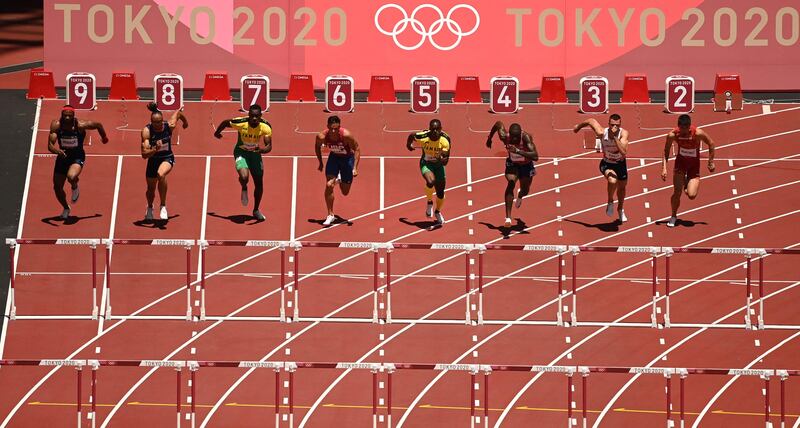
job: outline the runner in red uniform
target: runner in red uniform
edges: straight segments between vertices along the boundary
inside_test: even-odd
[[[666,182],[667,172],[667,166],[670,150],[673,143],[677,143],[677,154],[674,169],[673,184],[674,188],[671,200],[672,213],[667,223],[667,227],[674,227],[677,223],[677,213],[681,197],[684,190],[690,200],[696,199],[698,193],[700,180],[700,161],[701,141],[708,146],[708,170],[713,173],[715,169],[714,161],[715,153],[715,146],[713,140],[702,130],[691,125],[691,116],[684,114],[678,117],[678,127],[667,134],[663,157],[661,178]]]
[[[326,181],[325,198],[328,214],[322,226],[330,226],[336,219],[333,211],[334,199],[334,189],[338,180],[341,192],[344,196],[348,195],[354,178],[358,175],[358,166],[360,159],[360,150],[358,144],[349,131],[341,127],[341,119],[336,115],[328,117],[327,128],[318,134],[316,138],[315,149],[316,155],[319,162],[318,170],[323,171],[321,148],[324,145],[329,148],[330,152],[325,168]]]
[[[516,200],[516,208],[520,209],[523,199],[529,192],[535,171],[535,161],[540,159],[532,137],[529,133],[523,131],[520,125],[516,123],[511,124],[507,132],[503,121],[497,121],[491,129],[486,142],[487,148],[491,148],[492,138],[496,132],[508,152],[505,164],[505,177],[508,183],[504,193],[505,201],[505,212],[506,216],[504,225],[509,228],[512,224],[511,215],[512,203],[514,199],[514,189],[518,180],[520,185]]]

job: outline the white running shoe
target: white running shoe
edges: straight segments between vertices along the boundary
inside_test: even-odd
[[[66,220],[69,218],[71,209],[69,208],[65,208],[62,212],[60,216],[60,217],[62,220]]]
[[[72,188],[71,201],[74,203],[78,201],[80,195],[80,191],[78,186],[76,184],[76,186]]]
[[[607,216],[612,217],[613,217],[614,213],[614,204],[613,202],[609,202],[607,205],[605,212]]]
[[[619,219],[621,223],[624,223],[628,221],[628,219],[626,215],[625,214],[624,210],[620,210],[619,213]]]
[[[168,214],[167,209],[165,205],[163,205],[160,207],[160,211],[159,216],[161,220],[168,220]]]
[[[249,201],[248,198],[248,193],[247,189],[242,189],[241,194],[241,202],[243,206],[247,206]]]
[[[253,216],[256,220],[261,221],[265,221],[265,216],[259,211],[261,210],[254,210],[253,212]]]
[[[148,221],[153,220],[153,209],[152,207],[148,207],[146,210],[145,219],[146,220]]]
[[[504,222],[505,227],[511,227],[512,223],[512,222],[511,218],[505,218],[505,224]]]
[[[336,216],[332,214],[326,217],[325,216],[325,221],[322,222],[323,227],[324,226],[328,226],[332,225],[335,220],[336,222]]]
[[[435,211],[435,223],[438,225],[443,225],[445,222],[445,220],[441,212],[439,211]]]
[[[427,203],[426,210],[426,217],[430,218],[433,217],[433,203],[432,201],[428,201]]]
[[[670,227],[675,227],[677,223],[677,217],[673,216],[671,217],[670,217],[667,223],[667,226]]]

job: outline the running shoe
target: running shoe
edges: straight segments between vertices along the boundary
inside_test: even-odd
[[[614,211],[614,204],[613,202],[609,202],[606,207],[606,208],[605,212],[607,216],[612,217],[613,217]]]
[[[427,203],[426,210],[426,217],[430,218],[433,217],[433,203],[432,201],[428,201]]]
[[[323,226],[328,226],[332,225],[335,220],[335,216],[331,214],[332,215],[328,215],[323,223],[322,222]]]
[[[253,216],[256,220],[261,221],[265,221],[265,216],[259,211],[261,210],[254,210],[253,212]]]
[[[518,210],[520,208],[522,204],[523,198],[518,196],[516,199],[515,206]]]
[[[441,212],[439,211],[435,211],[435,221],[436,225],[443,225],[445,222],[445,220]]]
[[[670,217],[667,223],[667,226],[670,227],[675,227],[677,223],[677,217],[673,216],[671,217]]]
[[[148,221],[153,220],[153,209],[152,207],[148,207],[146,210],[145,219],[146,220]]]
[[[78,201],[80,195],[80,191],[78,186],[77,185],[73,187],[72,188],[71,201],[74,203]]]
[[[69,218],[70,214],[70,208],[65,208],[62,212],[60,216],[60,217],[62,220],[66,220]]]
[[[625,214],[624,210],[620,210],[619,213],[619,221],[622,223],[624,223],[628,221],[628,219],[626,215]]]
[[[505,227],[511,227],[512,223],[512,222],[511,218],[505,218],[505,224],[504,222]]]
[[[247,206],[249,201],[248,198],[248,192],[246,188],[241,190],[241,202],[243,206]]]
[[[168,214],[167,209],[165,205],[163,205],[160,207],[160,211],[159,216],[161,220],[168,220]]]

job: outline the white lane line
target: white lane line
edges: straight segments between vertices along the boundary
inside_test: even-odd
[[[205,174],[203,196],[202,213],[200,231],[200,240],[202,241],[206,239],[207,214],[208,210],[209,188],[210,184],[211,156],[206,156]],[[196,281],[201,281],[202,273],[201,265],[202,259],[205,255],[201,249],[201,252],[198,256],[198,263]]]
[[[472,183],[472,172],[471,161],[471,157],[466,157],[466,181],[467,185],[471,185]]]
[[[294,155],[293,160],[292,187],[291,217],[290,236],[290,241],[295,241],[296,219],[297,188],[298,162],[298,157]]]
[[[115,179],[115,189],[112,204],[112,208],[108,239],[114,239],[119,197],[120,193],[121,173],[123,165],[123,156],[118,156]],[[108,292],[107,275],[105,275],[105,267],[103,267],[103,282],[100,303],[100,312],[98,318],[98,327],[97,334],[99,335],[103,331],[106,318],[106,308],[108,296]],[[109,266],[111,265],[113,250],[113,246],[109,251],[108,255],[109,261],[108,259]]]
[[[17,240],[22,238],[24,222],[27,209],[27,202],[29,194],[32,169],[38,126],[40,120],[42,99],[38,98],[35,113],[29,152],[27,169],[19,219],[18,223]],[[0,331],[0,360],[3,356],[4,348],[7,333],[10,310],[11,309],[10,280],[9,281],[9,294],[7,294],[6,302],[3,319],[2,333]],[[15,256],[13,261],[15,270],[17,266],[21,249],[21,246],[17,246]],[[49,129],[45,131],[49,132]]]
[[[382,155],[380,158],[379,172],[380,176],[379,181],[379,208],[382,212],[385,208],[385,159]]]

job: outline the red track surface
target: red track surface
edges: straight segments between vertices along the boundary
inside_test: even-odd
[[[138,157],[138,131],[148,118],[142,103],[101,102],[99,109],[79,116],[103,121],[112,141],[104,147],[95,135],[81,181],[82,195],[72,212],[80,221],[70,225],[47,219],[61,211],[51,192],[52,157],[34,157],[20,236],[27,238],[146,238],[570,244],[779,248],[799,246],[800,188],[797,106],[774,106],[768,116],[757,105],[731,116],[712,113],[703,105],[693,117],[718,143],[716,174],[704,173],[698,200],[683,200],[680,217],[692,226],[669,229],[657,221],[668,217],[670,185],[659,178],[664,131],[639,129],[672,127],[675,117],[660,113],[660,106],[614,106],[633,139],[626,211],[630,221],[617,228],[603,215],[605,184],[597,172],[597,155],[583,151],[577,136],[565,130],[581,119],[573,106],[528,106],[512,119],[533,133],[541,156],[530,197],[513,214],[521,223],[506,240],[497,226],[502,223],[503,153],[484,148],[485,132],[498,117],[486,113],[484,106],[445,105],[439,117],[454,140],[443,229],[427,231],[416,157],[404,149],[405,132],[425,127],[431,116],[409,114],[405,105],[362,105],[342,120],[360,142],[364,157],[350,196],[336,199],[337,213],[353,222],[324,230],[318,224],[324,218],[323,179],[313,158],[313,134],[327,117],[319,104],[274,104],[266,117],[275,128],[274,151],[266,157],[265,223],[252,224],[240,202],[231,156],[233,133],[220,142],[211,136],[213,125],[237,113],[235,104],[189,103],[185,110],[192,127],[182,131],[169,192],[170,221],[160,228],[141,223],[144,209],[144,161]],[[2,359],[34,358],[312,361],[621,366],[759,368],[798,369],[799,329],[748,331],[734,329],[430,325],[248,321],[118,320],[98,321],[18,319],[7,323]],[[184,315],[186,310],[184,249],[116,245],[112,254],[113,315]],[[90,310],[90,250],[76,247],[21,246],[16,277],[18,315],[87,315]],[[647,254],[585,253],[578,260],[578,320],[649,322],[651,260]],[[672,258],[672,323],[742,323],[744,312],[742,255],[678,255]],[[392,253],[393,318],[463,319],[464,258],[454,251],[411,250]],[[372,255],[364,250],[305,248],[301,251],[301,317],[371,317]],[[213,247],[208,250],[207,271],[220,273],[206,280],[208,316],[277,316],[279,253],[256,248]],[[486,254],[485,318],[495,320],[554,320],[556,263],[550,254],[502,251]],[[175,377],[173,369],[100,368],[97,426],[167,426],[174,423]],[[8,426],[73,426],[75,417],[75,373],[70,368],[20,367],[0,369],[0,412]],[[270,370],[200,369],[196,397],[198,426],[262,426],[273,423],[274,373]],[[371,377],[368,372],[301,368],[294,376],[295,424],[311,426],[369,426],[371,422]],[[398,371],[393,378],[393,423],[409,426],[452,426],[469,424],[469,376],[466,372]],[[554,426],[565,423],[566,396],[564,374],[492,373],[489,423],[507,426]],[[593,374],[589,378],[589,423],[615,427],[654,426],[664,423],[664,379],[660,376]],[[758,426],[763,423],[762,380],[741,377],[715,399],[731,376],[691,376],[687,381],[687,423],[695,423],[703,411],[701,426]],[[768,325],[800,325],[797,257],[776,255],[766,258],[766,288],[765,315]],[[43,103],[34,153],[46,154],[47,123],[58,115],[59,102]],[[795,377],[786,382],[788,420],[794,424],[800,413],[800,383]],[[380,156],[385,164],[384,209],[380,205]],[[773,413],[777,412],[778,382],[772,382]],[[197,250],[192,259],[192,280],[197,279]],[[182,380],[184,402],[189,389]],[[580,404],[580,387],[572,399]]]

